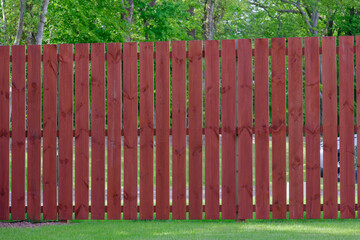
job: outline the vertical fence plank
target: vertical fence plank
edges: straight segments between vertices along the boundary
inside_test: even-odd
[[[169,46],[169,42],[157,42],[156,45],[156,219],[163,220],[169,219],[169,135],[170,131],[169,129],[170,99],[169,95],[170,85],[170,65]]]
[[[59,177],[58,190],[59,212],[59,220],[68,220],[72,219],[73,211],[73,44],[61,44],[59,47],[59,147]]]
[[[303,109],[302,96],[303,92],[302,81],[302,38],[289,38],[288,41],[288,103],[289,139],[289,206],[289,219],[301,219],[304,217],[303,202]]]
[[[205,41],[205,201],[206,205],[205,210],[205,219],[219,219],[219,42],[216,40]]]
[[[40,220],[41,210],[41,86],[41,46],[37,45],[29,45],[28,50],[28,107],[27,111],[28,115],[27,121],[28,133],[27,143],[28,159],[28,171],[27,200],[28,206],[27,213],[27,217],[32,220]]]
[[[153,42],[141,42],[140,45],[140,220],[153,220],[153,193],[154,177],[153,172],[154,166],[153,162],[154,152],[154,135],[153,137],[154,127],[154,77]]]
[[[137,49],[137,43],[133,42],[134,43],[124,43],[124,84],[123,88],[124,104],[124,219],[137,219],[137,110],[138,106],[137,101]]]
[[[1,74],[0,79],[0,107],[1,111],[0,122],[0,167],[1,165],[0,174],[0,220],[9,220],[9,136],[9,98],[9,70],[10,50],[9,46],[0,46],[0,70]]]
[[[44,94],[43,107],[43,218],[46,220],[57,220],[57,181],[56,177],[57,145],[56,141],[57,135],[57,45],[44,45],[43,64],[43,90]]]
[[[287,186],[286,175],[286,93],[285,46],[285,38],[277,38],[271,40],[271,58],[272,80],[272,159],[272,195],[273,199],[272,202],[273,206],[272,211],[272,219],[286,219],[287,206],[286,191]]]
[[[189,78],[189,108],[188,113],[189,123],[189,219],[203,219],[202,202],[203,193],[202,186],[202,114],[202,98],[203,94],[202,89],[202,81],[203,77],[202,66],[203,61],[202,52],[202,41],[189,41],[189,68],[188,72]]]
[[[269,46],[268,39],[256,39],[255,42],[255,167],[256,189],[256,219],[268,219],[270,214],[269,197],[269,123],[269,81],[268,70],[269,66],[268,51]]]
[[[108,70],[107,68],[108,108],[108,142],[107,147],[108,153],[107,157],[108,165],[108,173],[107,212],[107,219],[121,219],[121,121],[122,116],[121,111],[121,99],[122,94],[121,89],[121,43],[108,43],[107,48],[107,62]]]
[[[75,47],[75,219],[88,219],[89,215],[89,118],[89,48],[89,44],[76,44]]]
[[[320,105],[319,62],[319,37],[307,37],[305,40],[305,113],[306,119],[305,124],[306,146],[306,218],[311,219],[316,219],[320,218]]]
[[[16,109],[16,111],[12,111],[12,120],[11,161],[11,205],[12,209],[11,214],[11,220],[25,220],[25,88],[26,90],[25,81],[25,46],[12,46],[12,109]]]
[[[186,41],[175,41],[172,46],[172,91],[172,145],[172,219],[186,219]]]
[[[356,75],[356,87],[357,85],[356,91],[357,113],[356,117],[357,127],[357,136],[359,136],[360,134],[360,36],[356,36],[356,70],[357,68]],[[357,179],[357,187],[358,211],[358,218],[360,218],[359,211],[360,213],[360,179],[358,176]],[[357,170],[357,174],[359,174],[360,170],[360,163],[358,155],[357,158],[357,167],[356,165]],[[357,137],[357,146],[360,146],[360,138]]]
[[[221,43],[221,66],[222,85],[221,87],[222,99],[221,107],[222,115],[222,159],[222,219],[236,219],[236,70],[235,47],[235,40],[222,40]]]
[[[355,196],[354,161],[354,85],[354,55],[353,51],[354,45],[354,39],[350,36],[343,37],[339,37],[339,110],[340,132],[340,206],[341,218],[355,218]]]
[[[104,219],[105,213],[105,44],[101,43],[93,43],[91,46],[91,92],[91,133],[92,131],[91,140],[91,207],[92,205],[91,216],[92,219]]]
[[[253,165],[252,161],[253,143],[253,85],[252,62],[252,44],[251,39],[242,39],[238,41],[238,116],[238,127],[239,131],[238,142],[238,219],[253,219]]]
[[[337,160],[338,156],[337,152],[337,74],[336,51],[336,37],[322,37],[322,63],[323,85],[323,164],[323,187],[324,197],[323,204],[324,218],[329,219],[334,219],[338,218],[337,179]]]

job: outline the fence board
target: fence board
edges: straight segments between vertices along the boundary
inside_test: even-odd
[[[30,45],[28,48],[28,107],[27,111],[28,115],[27,121],[28,135],[27,142],[28,164],[28,168],[27,202],[28,207],[27,210],[27,217],[32,220],[40,220],[41,210],[41,158],[41,86],[41,46],[37,45]]]
[[[186,41],[177,41],[172,43],[172,132],[172,206],[172,219],[186,219],[186,112],[187,114],[186,107]]]
[[[253,211],[252,207],[253,203],[253,159],[252,155],[253,147],[253,85],[252,62],[252,43],[250,39],[242,39],[238,41],[238,102],[238,126],[239,130],[238,143],[238,219],[253,219]]]
[[[354,94],[354,56],[353,51],[354,41],[353,37],[339,37],[339,110],[340,132],[340,206],[341,218],[347,219],[347,218],[355,218],[355,200],[354,157]]]
[[[0,120],[0,167],[1,165],[0,174],[0,220],[9,220],[9,139],[10,135],[9,124],[9,81],[10,83],[9,75],[10,65],[9,67],[10,50],[9,46],[0,46],[0,70],[1,74],[0,79],[0,107],[1,111]]]
[[[44,70],[43,79],[43,91],[44,95],[43,106],[43,218],[46,220],[57,220],[57,178],[56,180],[57,172],[56,166],[57,164],[57,144],[56,140],[57,136],[57,45],[44,45],[44,53],[43,66]]]
[[[337,179],[337,160],[338,156],[337,145],[337,76],[336,53],[336,37],[322,37],[322,63],[323,85],[323,119],[326,119],[323,122],[323,171],[324,211],[323,216],[327,219],[334,219],[338,218]]]
[[[105,44],[101,43],[93,43],[91,46],[91,94],[91,128],[92,132],[91,139],[91,202],[92,209],[91,214],[91,219],[104,219],[105,213]]]
[[[137,99],[137,43],[124,43],[124,82],[123,90],[124,102],[124,219],[137,219],[137,107],[138,109]]]
[[[189,130],[189,199],[189,219],[203,219],[202,202],[202,192],[203,194],[202,185],[203,177],[202,170],[202,101],[203,94],[202,89],[202,82],[203,78],[202,65],[203,61],[202,54],[202,41],[189,41],[189,68],[188,72],[189,76],[189,108],[188,112]]]
[[[89,215],[89,44],[75,44],[75,219],[88,219]]]
[[[289,64],[288,69],[288,108],[289,116],[288,114],[289,130],[289,205],[290,203],[289,211],[289,219],[301,219],[304,217],[303,202],[303,127],[303,111],[302,96],[303,92],[302,81],[302,38],[289,38],[288,43],[289,52],[288,61]]]
[[[356,36],[356,70],[357,68],[356,75],[356,93],[357,109],[356,121],[357,123],[357,136],[360,136],[360,88],[360,36]],[[359,212],[360,206],[360,200],[359,202],[360,196],[360,180],[358,176],[357,178],[357,189],[358,209],[358,218],[360,218]],[[360,163],[357,159],[357,166],[356,165],[357,170],[357,174],[360,173]],[[360,140],[358,137],[356,146],[360,146]]]
[[[311,219],[320,219],[320,105],[319,62],[319,39],[316,37],[309,37],[305,39],[305,112],[306,120],[305,124],[306,146],[306,182],[309,184],[306,184],[306,218]]]
[[[154,77],[153,42],[141,42],[140,45],[140,219],[145,220],[151,220],[154,218],[153,211],[153,196],[154,174],[153,172],[154,166],[153,160],[154,156],[154,138],[153,134],[154,124]]]
[[[256,39],[255,42],[255,168],[256,190],[256,219],[268,219],[270,214],[269,197],[269,133],[268,129],[269,123],[269,83],[268,70],[269,66],[268,51],[265,51],[269,48],[268,39]]]
[[[68,220],[72,219],[73,214],[73,44],[60,44],[59,47],[59,146],[59,181],[58,186],[59,216],[59,220]]]
[[[107,48],[107,73],[108,115],[108,142],[107,147],[108,153],[107,158],[108,164],[107,168],[108,174],[108,180],[107,184],[108,188],[107,199],[107,219],[121,219],[121,129],[122,117],[121,108],[122,96],[121,85],[122,87],[121,78],[121,43],[108,43]]]
[[[222,113],[222,158],[222,219],[236,219],[236,70],[235,47],[235,40],[221,40],[221,51],[222,55],[221,60],[221,65],[222,87],[221,85],[222,101],[221,105]]]
[[[273,219],[286,219],[287,215],[286,204],[287,206],[287,199],[286,190],[287,186],[286,175],[286,93],[285,46],[285,38],[277,38],[271,40],[271,58],[272,80],[272,125],[273,129],[272,136],[272,201],[273,204],[272,215]]]
[[[219,219],[219,59],[218,55],[219,47],[219,42],[216,40],[205,41],[205,202],[206,206],[205,211],[205,219]]]
[[[170,129],[169,131],[170,99],[169,93],[170,91],[170,71],[169,46],[169,42],[157,42],[156,45],[156,219],[163,220],[169,219],[169,146],[169,137]]]
[[[25,46],[12,46],[12,108],[18,111],[12,111],[12,122],[11,167],[11,205],[12,209],[11,214],[11,220],[25,220],[25,88],[26,90],[25,81]]]

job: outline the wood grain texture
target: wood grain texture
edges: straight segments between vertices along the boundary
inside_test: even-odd
[[[219,90],[219,59],[218,55],[219,47],[219,42],[216,40],[207,40],[205,43],[205,202],[206,206],[205,211],[205,219],[219,219]]]
[[[337,162],[338,158],[337,141],[337,84],[336,41],[336,37],[322,37],[322,63],[323,85],[323,161],[323,176],[324,208],[323,217],[326,219],[338,219],[338,192],[337,185],[338,173]]]
[[[0,220],[9,220],[9,152],[9,139],[10,135],[9,124],[9,84],[10,80],[9,76],[10,70],[9,62],[10,56],[10,50],[9,46],[0,46],[0,73],[1,71],[0,80],[0,107],[1,111],[0,120],[0,178]]]
[[[153,201],[154,175],[153,168],[154,170],[154,120],[154,64],[153,55],[154,47],[152,42],[141,42],[140,45],[140,220],[151,220],[154,218]]]
[[[339,39],[339,111],[340,133],[340,211],[340,215],[342,219],[355,218],[355,186],[354,163],[354,100],[354,55],[353,51],[354,45],[354,37],[342,36]]]
[[[169,42],[157,42],[156,45],[156,219],[161,220],[165,220],[169,219],[169,178],[169,135],[170,131],[169,129],[170,121],[169,123],[170,107],[170,67],[169,46]]]
[[[306,218],[311,219],[320,219],[320,141],[320,76],[319,72],[320,68],[319,63],[319,38],[315,37],[307,37],[305,40],[305,112],[306,120],[305,125],[306,147]]]
[[[43,118],[43,218],[46,220],[57,220],[57,153],[57,45],[44,45],[43,64]]]
[[[202,194],[203,190],[202,185],[202,142],[202,96],[203,98],[202,83],[203,78],[202,65],[203,61],[202,54],[202,41],[189,41],[189,64],[188,68],[189,80],[189,108],[188,112],[189,130],[189,219],[203,219],[202,202]]]
[[[41,82],[41,46],[37,45],[30,45],[28,48],[28,90],[27,127],[28,131],[27,146],[28,161],[27,176],[27,218],[33,220],[40,220],[41,214],[41,91],[42,87]]]
[[[91,202],[92,209],[91,214],[91,219],[104,219],[105,215],[105,44],[101,43],[93,43],[91,46],[91,100],[91,128],[92,132],[91,139]]]
[[[221,117],[223,133],[222,134],[222,185],[222,219],[236,219],[236,69],[235,46],[235,40],[221,40],[221,51],[222,55],[221,60],[221,79],[222,77],[221,88],[222,100],[221,104],[222,118]]]
[[[289,206],[289,219],[304,219],[303,200],[303,129],[303,101],[302,103],[303,96],[302,63],[302,38],[289,38],[288,41],[289,54],[288,59],[288,107],[289,137]]]
[[[124,104],[124,176],[124,219],[132,220],[137,219],[137,144],[137,111],[138,107],[137,100],[137,71],[138,73],[137,64],[137,43],[133,42],[134,43],[124,43],[124,76],[123,90]]]
[[[59,47],[59,147],[59,179],[58,188],[59,220],[70,220],[73,216],[73,58],[73,44],[60,44]]]
[[[172,131],[173,129],[172,136],[172,219],[186,219],[186,113],[187,115],[186,106],[186,41],[176,41],[172,43]]]
[[[269,129],[269,76],[268,72],[269,66],[268,50],[269,46],[268,39],[255,39],[255,56],[254,60],[255,68],[255,161],[256,201],[256,219],[269,219],[270,212],[269,203]]]
[[[108,119],[108,136],[107,149],[108,153],[107,157],[108,169],[107,167],[108,175],[108,180],[107,185],[108,189],[107,198],[107,219],[121,219],[121,132],[122,114],[121,110],[122,98],[121,63],[121,43],[107,43],[107,73]]]
[[[11,220],[25,220],[25,119],[25,91],[26,87],[25,82],[25,46],[12,46],[12,108],[17,110],[12,112],[12,125],[11,164],[11,205],[12,209],[11,214]]]
[[[75,219],[89,219],[89,44],[75,44]]]
[[[238,109],[238,127],[239,131],[238,142],[238,219],[253,219],[253,212],[252,208],[253,202],[253,158],[252,154],[253,150],[253,85],[252,62],[252,44],[251,39],[242,39],[238,41]]]
[[[272,190],[273,204],[272,217],[275,219],[286,219],[287,215],[286,204],[287,206],[286,166],[286,87],[285,42],[284,38],[271,39],[271,53],[272,87],[272,125],[273,129],[272,136]]]

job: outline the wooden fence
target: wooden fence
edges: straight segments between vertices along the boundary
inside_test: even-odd
[[[342,37],[328,37],[320,38],[303,38],[271,39],[271,47],[268,39],[207,41],[158,42],[93,44],[70,44],[35,46],[0,46],[0,220],[21,220],[26,218],[48,220],[89,219],[104,219],[107,212],[107,219],[138,219],[158,219],[202,219],[205,211],[205,219],[252,219],[254,215],[258,219],[281,218],[317,218],[336,218],[353,218],[359,207],[355,201],[360,185],[355,183],[354,166],[360,171],[360,165],[354,165],[354,132],[360,130],[355,124],[354,106],[360,111],[360,104],[355,105],[354,92],[358,101],[360,97],[360,71],[356,72],[357,90],[355,86],[354,62],[360,70],[360,37]],[[340,139],[340,185],[338,190],[337,142],[338,132]],[[320,145],[323,141],[323,181],[320,175]],[[306,155],[303,150],[305,135]],[[360,113],[355,117],[359,124]]]

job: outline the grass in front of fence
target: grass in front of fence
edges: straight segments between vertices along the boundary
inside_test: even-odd
[[[63,225],[46,226],[35,228],[0,228],[0,239],[25,239],[29,240],[36,239],[74,239],[78,240],[85,239],[184,239],[353,239],[360,239],[360,222],[357,220],[343,220],[337,219],[335,220],[250,220],[244,222],[236,222],[232,220],[197,220],[141,221],[126,221],[122,220],[110,221],[71,221],[71,224]]]

